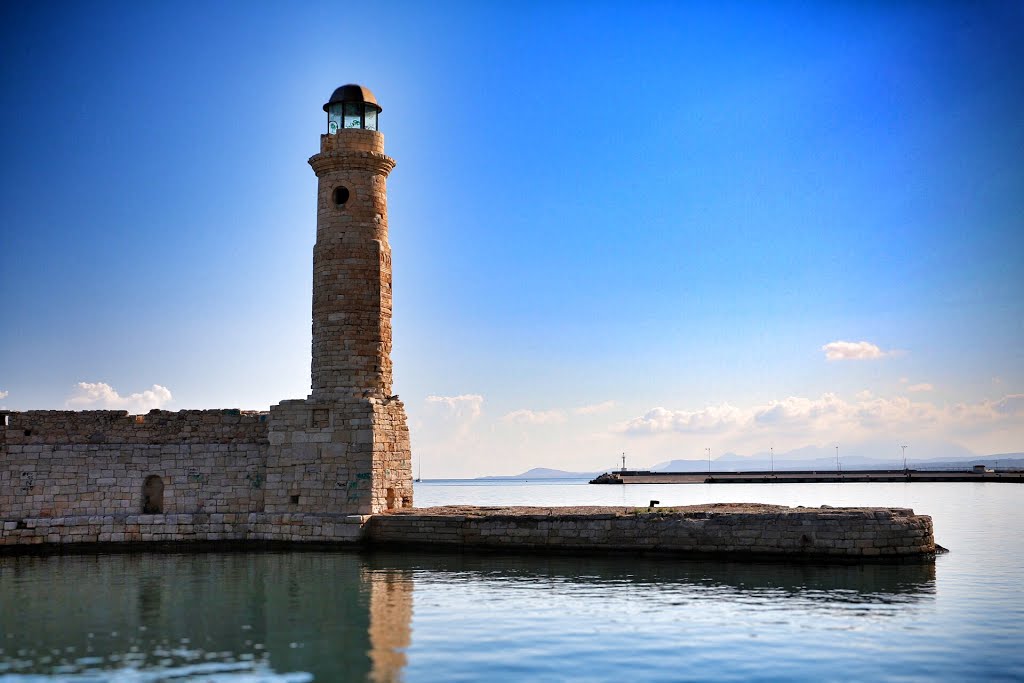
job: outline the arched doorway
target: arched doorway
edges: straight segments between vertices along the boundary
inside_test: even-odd
[[[161,477],[157,475],[148,475],[144,482],[142,494],[143,501],[142,510],[143,514],[163,514],[163,495],[164,485]]]

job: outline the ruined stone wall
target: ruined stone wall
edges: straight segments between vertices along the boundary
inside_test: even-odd
[[[559,552],[644,552],[657,553],[859,558],[910,556],[935,553],[931,518],[906,509],[810,509],[760,505],[739,506],[721,505],[647,511],[620,508],[566,509],[507,508],[495,509],[466,507],[427,509],[372,516],[367,534],[375,545],[400,545],[424,548],[495,549]]]
[[[198,410],[174,412],[155,410],[145,415],[131,416],[125,411],[33,411],[8,413],[6,426],[0,427],[0,519],[142,513],[143,490],[147,477],[158,476],[162,485],[161,510],[166,513],[215,513],[261,511],[263,507],[267,438],[267,415],[230,410]]]
[[[123,411],[32,411],[7,413],[7,426],[0,426],[0,519],[139,514],[145,512],[146,479],[158,476],[162,491],[157,512],[169,514],[194,513],[295,513],[370,514],[412,505],[409,435],[403,405],[394,399],[352,398],[341,401],[286,400],[266,413],[243,413],[237,410],[158,411],[134,417]]]

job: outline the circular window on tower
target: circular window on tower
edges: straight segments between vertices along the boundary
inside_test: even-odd
[[[350,194],[348,189],[342,185],[334,189],[332,195],[333,202],[336,207],[341,208],[346,204],[349,199]]]

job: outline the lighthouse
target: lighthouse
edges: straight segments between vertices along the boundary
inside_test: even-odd
[[[392,394],[391,335],[392,296],[391,251],[388,241],[386,179],[396,163],[384,153],[384,139],[377,126],[381,109],[371,91],[356,84],[337,88],[323,108],[327,115],[327,130],[320,138],[320,152],[308,160],[318,179],[316,240],[313,257],[312,351],[312,397],[326,399],[347,396],[384,398]]]
[[[392,258],[389,244],[386,181],[396,162],[384,153],[384,138],[379,127],[382,108],[368,88],[352,84],[336,88],[322,108],[327,115],[319,151],[308,160],[318,180],[316,200],[316,235],[313,256],[311,393],[306,400],[283,401],[270,409],[266,512],[335,512],[343,514],[372,514],[412,506],[412,476],[408,426],[404,406],[392,392]]]

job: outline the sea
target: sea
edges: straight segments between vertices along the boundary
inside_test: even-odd
[[[436,553],[325,551],[166,552],[0,557],[0,681],[288,683],[326,681],[1024,681],[1024,537],[1020,522],[1024,489],[1014,483],[588,485],[585,480],[494,481],[440,480],[416,483],[417,507],[450,504],[499,505],[679,505],[716,502],[758,502],[797,506],[900,506],[933,516],[937,542],[950,550],[929,563],[828,565],[800,563]]]

